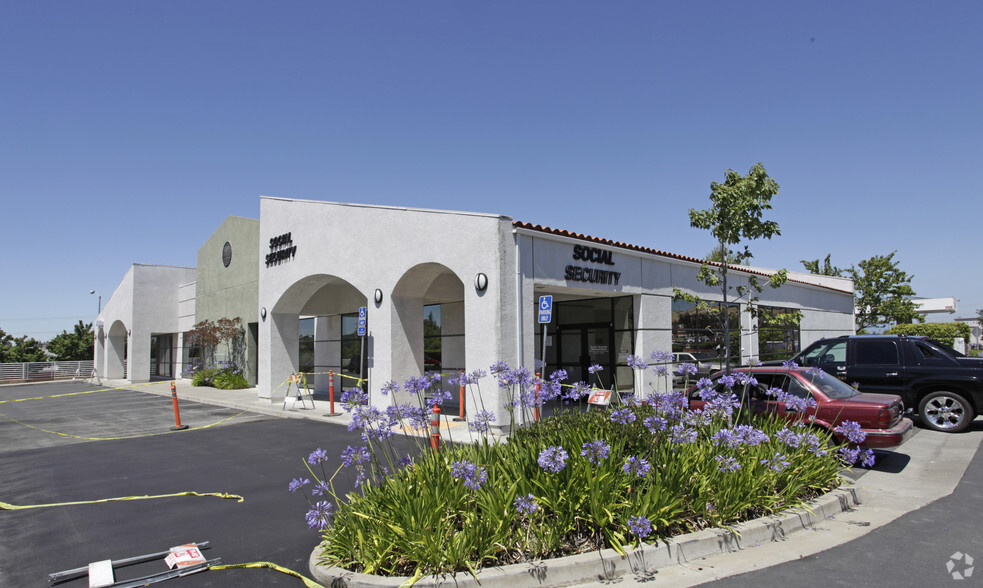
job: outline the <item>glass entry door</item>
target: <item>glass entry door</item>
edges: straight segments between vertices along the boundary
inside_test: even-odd
[[[565,325],[558,330],[558,346],[559,368],[568,371],[568,382],[573,383],[583,381],[593,387],[610,388],[615,355],[612,346],[612,329],[610,324],[588,324],[584,325]],[[598,365],[604,368],[593,374],[589,374],[590,365]]]

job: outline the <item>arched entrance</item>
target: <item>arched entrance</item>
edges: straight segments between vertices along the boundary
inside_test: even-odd
[[[272,381],[278,383],[284,381],[293,373],[304,372],[317,395],[327,395],[330,386],[329,372],[334,372],[336,389],[354,387],[368,374],[370,353],[363,360],[360,345],[355,345],[359,355],[354,355],[351,334],[347,332],[360,307],[366,306],[367,297],[348,281],[335,275],[319,274],[305,277],[289,287],[272,308],[269,319],[273,322],[270,339]],[[271,395],[274,400],[286,393],[283,386]],[[372,343],[366,340],[365,347]]]
[[[108,331],[105,359],[104,377],[112,379],[125,379],[127,375],[128,343],[128,330],[121,320],[113,322]]]
[[[391,295],[392,313],[392,377],[399,383],[410,377],[415,377],[430,371],[440,371],[444,380],[466,369],[464,284],[452,270],[438,263],[425,263],[413,267],[404,274],[397,283]]]

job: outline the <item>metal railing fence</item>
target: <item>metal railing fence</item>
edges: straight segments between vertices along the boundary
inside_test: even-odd
[[[89,378],[93,369],[93,360],[78,361],[37,362],[21,363],[0,363],[0,382],[4,383],[15,382],[76,378],[74,377]]]

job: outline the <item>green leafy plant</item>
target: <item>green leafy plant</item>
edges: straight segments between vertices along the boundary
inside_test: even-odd
[[[741,410],[737,394],[706,391],[707,409],[687,411],[685,396],[678,392],[653,393],[643,398],[623,397],[623,403],[604,409],[558,411],[554,416],[515,428],[507,442],[496,443],[481,435],[473,444],[447,445],[437,454],[419,443],[412,454],[398,458],[391,439],[394,426],[406,418],[422,430],[424,414],[396,405],[386,412],[362,404],[365,392],[355,389],[347,391],[342,403],[353,412],[353,426],[362,430],[366,446],[344,449],[341,466],[331,473],[327,451],[316,449],[305,461],[306,474],[289,482],[291,492],[303,492],[309,501],[308,524],[323,533],[322,563],[368,574],[411,577],[411,583],[425,575],[461,572],[474,574],[478,568],[548,558],[610,547],[623,553],[634,545],[708,527],[726,527],[736,522],[798,505],[838,485],[840,469],[860,458],[859,452],[844,459],[829,449],[830,437],[803,422],[793,423]],[[543,398],[572,402],[585,387],[576,384],[569,388],[546,386],[534,397],[517,391],[512,397],[518,411]],[[492,369],[504,386],[522,381],[522,370],[497,364]],[[355,490],[342,497],[335,492],[334,481],[338,475],[355,476]],[[410,394],[425,394],[425,380],[412,379],[405,384]],[[735,392],[751,384],[728,379]],[[421,403],[425,406],[442,395],[436,391]]]

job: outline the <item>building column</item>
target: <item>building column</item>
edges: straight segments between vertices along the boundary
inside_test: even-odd
[[[649,364],[651,354],[656,351],[672,352],[672,298],[667,296],[641,294],[635,297],[635,353]],[[655,391],[665,392],[665,382],[654,373],[653,369],[647,369],[635,375],[636,392],[643,396]]]
[[[289,313],[285,314],[271,312],[265,321],[260,324],[260,339],[266,343],[260,350],[258,393],[259,398],[275,402],[284,398],[287,386],[282,384],[299,368],[299,317],[295,314]]]

